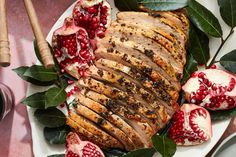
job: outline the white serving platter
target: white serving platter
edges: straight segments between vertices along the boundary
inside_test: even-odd
[[[31,125],[33,145],[33,152],[35,157],[47,157],[48,155],[64,153],[65,149],[64,145],[54,145],[48,144],[44,138],[43,133],[43,126],[35,120],[33,115],[34,109],[28,107],[29,120]],[[210,151],[220,138],[226,129],[230,121],[229,119],[224,121],[218,122],[213,124],[213,136],[211,140],[201,145],[186,147],[178,147],[176,153],[173,157],[189,157],[187,156],[196,157],[203,157]],[[225,36],[229,32],[230,28],[225,24],[220,16],[218,4],[217,6],[217,1],[197,0],[206,7],[213,12],[214,15],[218,18],[223,30]],[[47,41],[51,42],[52,34],[57,28],[61,27],[65,18],[71,15],[73,8],[74,4],[72,4],[61,16],[52,28],[47,37]],[[229,52],[234,49],[236,49],[236,44],[233,44],[233,41],[236,41],[236,34],[233,34],[230,40],[226,43],[221,51],[220,55],[218,57],[222,56],[225,53]],[[220,43],[220,40],[215,38],[210,38],[210,43],[211,57],[215,53]],[[27,95],[30,95],[36,92],[43,91],[46,89],[41,87],[35,86],[30,84],[29,86]],[[112,18],[115,19],[118,10],[115,8],[113,0],[109,0],[112,7]]]

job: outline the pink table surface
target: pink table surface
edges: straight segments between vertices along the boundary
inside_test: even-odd
[[[9,33],[11,53],[12,56],[11,61],[11,66],[4,68],[0,68],[0,82],[4,83],[10,87],[14,93],[15,97],[15,105],[13,109],[9,114],[4,120],[0,122],[0,157],[33,157],[32,146],[31,129],[30,127],[26,109],[26,107],[19,102],[25,97],[27,89],[27,83],[22,80],[11,70],[20,66],[27,65],[29,66],[37,62],[35,57],[32,43],[33,38],[34,38],[22,0],[8,0],[7,3],[8,15]],[[75,0],[33,0],[37,12],[39,17],[44,34],[46,35],[49,31],[53,25],[60,16]],[[232,120],[228,130],[225,133],[220,141],[236,130],[236,120]],[[208,156],[210,157],[210,153]]]
[[[27,89],[27,83],[22,80],[11,70],[20,66],[27,65],[29,66],[36,63],[36,59],[33,48],[32,41],[34,37],[31,28],[23,3],[23,0],[7,0],[8,18],[8,23],[10,43],[11,53],[11,66],[4,68],[0,68],[0,82],[4,83],[10,87],[14,93],[15,97],[15,105],[12,111],[4,120],[0,122],[0,157],[33,157],[32,149],[32,145],[31,130],[27,114],[26,107],[19,102],[25,97]],[[33,0],[34,5],[39,17],[44,34],[46,35],[57,20],[60,16],[75,0]]]

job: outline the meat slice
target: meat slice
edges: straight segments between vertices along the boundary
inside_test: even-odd
[[[145,121],[150,125],[150,129],[152,129],[154,133],[155,133],[157,129],[156,127],[157,125],[155,120],[158,116],[152,109],[147,106],[144,105],[139,101],[125,92],[119,90],[119,89],[106,85],[103,83],[98,81],[91,78],[85,78],[87,79],[79,80],[78,82],[79,86],[82,86],[90,89],[97,92],[105,95],[109,97],[110,98],[114,99],[119,102],[119,103],[124,105],[131,110],[140,115],[143,119]]]
[[[185,32],[181,29],[181,25],[180,27],[170,19],[168,19],[164,16],[161,16],[161,11],[160,13],[152,12],[154,13],[136,12],[119,12],[117,15],[117,19],[119,20],[132,21],[136,21],[137,23],[144,24],[148,26],[153,25],[157,27],[157,28],[161,28],[167,32],[169,32],[175,36],[180,40],[184,40],[186,43],[187,39],[187,36]],[[185,30],[188,30],[188,26],[186,26]],[[165,13],[164,11],[163,14]]]
[[[91,66],[89,69],[89,75],[94,78],[101,81],[106,82],[113,85],[113,86],[130,94],[136,98],[141,101],[144,100],[148,102],[153,102],[155,99],[154,95],[148,91],[142,88],[139,84],[135,84],[135,82],[133,82],[126,77],[123,76],[112,72],[103,68],[100,68],[95,66]]]
[[[169,115],[172,116],[178,109],[178,104],[167,95],[155,85],[156,83],[149,80],[145,77],[143,77],[140,73],[133,69],[120,63],[110,60],[101,58],[95,62],[96,66],[111,72],[113,73],[117,73],[117,72],[121,75],[127,77],[141,86],[146,89],[154,93],[157,97],[156,102],[161,105],[164,105],[166,108]]]
[[[94,124],[90,121],[79,115],[74,112],[72,108],[72,110],[70,110],[68,118],[70,123],[70,120],[75,122],[75,123],[83,128],[89,132],[99,137],[108,144],[112,147],[115,148],[119,148],[123,149],[124,147],[119,141],[108,134],[102,130],[100,129]],[[78,130],[76,131],[80,131],[82,130]],[[74,129],[76,129],[75,127]]]
[[[126,65],[130,67],[133,67],[133,69],[136,69],[142,73],[142,75],[151,77],[154,82],[156,82],[156,86],[159,88],[161,88],[163,93],[167,93],[171,96],[173,100],[177,100],[178,98],[178,92],[180,88],[180,86],[176,85],[175,86],[172,84],[158,72],[156,71],[150,66],[141,60],[134,57],[130,55],[125,52],[113,51],[114,52],[107,51],[107,49],[102,48],[98,48],[96,52],[97,57],[101,57],[116,61]]]
[[[111,35],[109,36],[116,37],[121,37],[122,35],[126,37],[124,40],[141,41],[143,41],[144,46],[146,43],[144,42],[150,40],[148,41],[158,44],[168,50],[167,52],[179,63],[184,65],[186,61],[184,57],[185,56],[185,52],[184,45],[179,44],[175,44],[175,43],[170,41],[166,38],[160,34],[151,30],[145,29],[146,30],[137,27],[119,23],[115,22],[112,22],[111,26],[108,30],[107,28],[106,36]]]
[[[131,150],[135,149],[135,146],[133,142],[126,136],[124,132],[123,132],[108,121],[104,118],[98,114],[91,110],[85,106],[84,106],[79,103],[77,103],[76,110],[77,108],[77,113],[82,116],[93,122],[98,126],[115,138],[123,144],[126,150]]]
[[[189,24],[188,17],[187,19],[186,14],[183,10],[181,11],[176,11],[170,12],[172,11],[168,11],[162,12],[164,11],[158,11],[154,12],[154,14],[158,14],[163,18],[165,18],[173,23],[184,32],[186,36],[188,36],[188,32]]]
[[[129,52],[130,55],[132,55],[136,56],[150,65],[161,74],[166,77],[169,81],[176,83],[176,81],[179,81],[182,77],[183,69],[183,65],[181,64],[176,63],[174,59],[167,53],[169,52],[162,52],[164,51],[168,51],[162,47],[152,43],[152,42],[149,43],[144,46],[142,45],[142,41],[138,40],[137,41],[127,40],[119,40],[122,39],[126,39],[126,35],[121,35],[121,37],[119,38],[113,36],[113,37],[108,36],[103,39],[100,43],[103,47],[105,47],[109,50],[115,50],[125,52]],[[112,43],[115,43],[116,46],[114,48]]]
[[[89,91],[87,91],[83,89],[82,91],[81,89],[80,93],[77,93],[76,97],[76,101],[89,108],[95,112],[108,120],[109,122],[113,124],[120,129],[132,140],[135,145],[136,148],[141,148],[146,146],[142,140],[142,137],[126,122],[119,116],[118,115],[113,113],[112,111],[107,109],[106,107],[99,103],[85,96],[85,95],[89,93]]]
[[[151,131],[149,127],[146,122],[144,122],[142,118],[139,115],[130,113],[129,110],[128,110],[115,101],[109,98],[102,94],[92,91],[88,91],[87,93],[86,91],[86,96],[91,99],[103,105],[110,110],[115,113],[116,113],[132,127],[140,136],[145,144],[145,147],[149,147],[152,145],[150,139],[155,133],[151,133]]]
[[[97,145],[98,145],[102,148],[106,149],[110,147],[110,141],[105,141],[99,137],[80,126],[77,122],[73,120],[69,117],[67,117],[66,123],[70,126],[72,130],[76,132],[80,137],[83,140],[87,140],[92,142],[96,144]]]

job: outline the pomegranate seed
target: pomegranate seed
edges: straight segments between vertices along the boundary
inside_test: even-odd
[[[212,69],[216,69],[218,67],[214,64],[209,68]]]
[[[70,85],[74,83],[74,81],[73,80],[69,80],[67,81],[68,85]]]
[[[214,83],[211,88],[213,89],[211,90],[217,90],[217,87],[215,83]]]
[[[103,30],[99,30],[97,31],[97,35],[100,39],[101,38],[105,37],[105,32],[101,31]]]
[[[233,98],[229,97],[227,100],[228,104],[230,105],[234,105],[235,102]]]
[[[205,91],[205,86],[204,85],[200,85],[199,90],[203,91],[204,89]]]
[[[202,72],[201,71],[198,75],[198,77],[203,79],[205,76],[206,75]]]
[[[63,104],[60,104],[61,109],[62,108],[65,107],[65,106],[64,102]]]
[[[203,82],[204,84],[208,85],[209,81],[208,79],[204,79]]]
[[[88,9],[88,13],[91,14],[98,14],[98,9],[97,9],[94,7],[89,7]]]
[[[210,80],[207,85],[209,87],[211,87],[212,83]]]

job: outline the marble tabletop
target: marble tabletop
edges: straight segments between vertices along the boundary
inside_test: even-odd
[[[20,79],[20,78],[11,70],[20,66],[27,65],[29,66],[36,63],[36,58],[34,54],[33,46],[32,42],[34,37],[28,19],[22,0],[7,0],[8,17],[9,33],[11,53],[11,66],[4,68],[0,68],[0,82],[1,82],[9,86],[12,90],[14,94],[15,98],[15,105],[13,109],[4,120],[0,122],[0,157],[33,157],[32,148],[31,128],[30,127],[26,109],[26,107],[20,103],[25,96],[27,89],[27,83]],[[32,0],[35,6],[43,31],[46,36],[50,29],[60,16],[75,0]],[[232,120],[229,127],[221,139],[222,140],[236,130],[236,120]],[[212,156],[209,153],[208,157]]]

